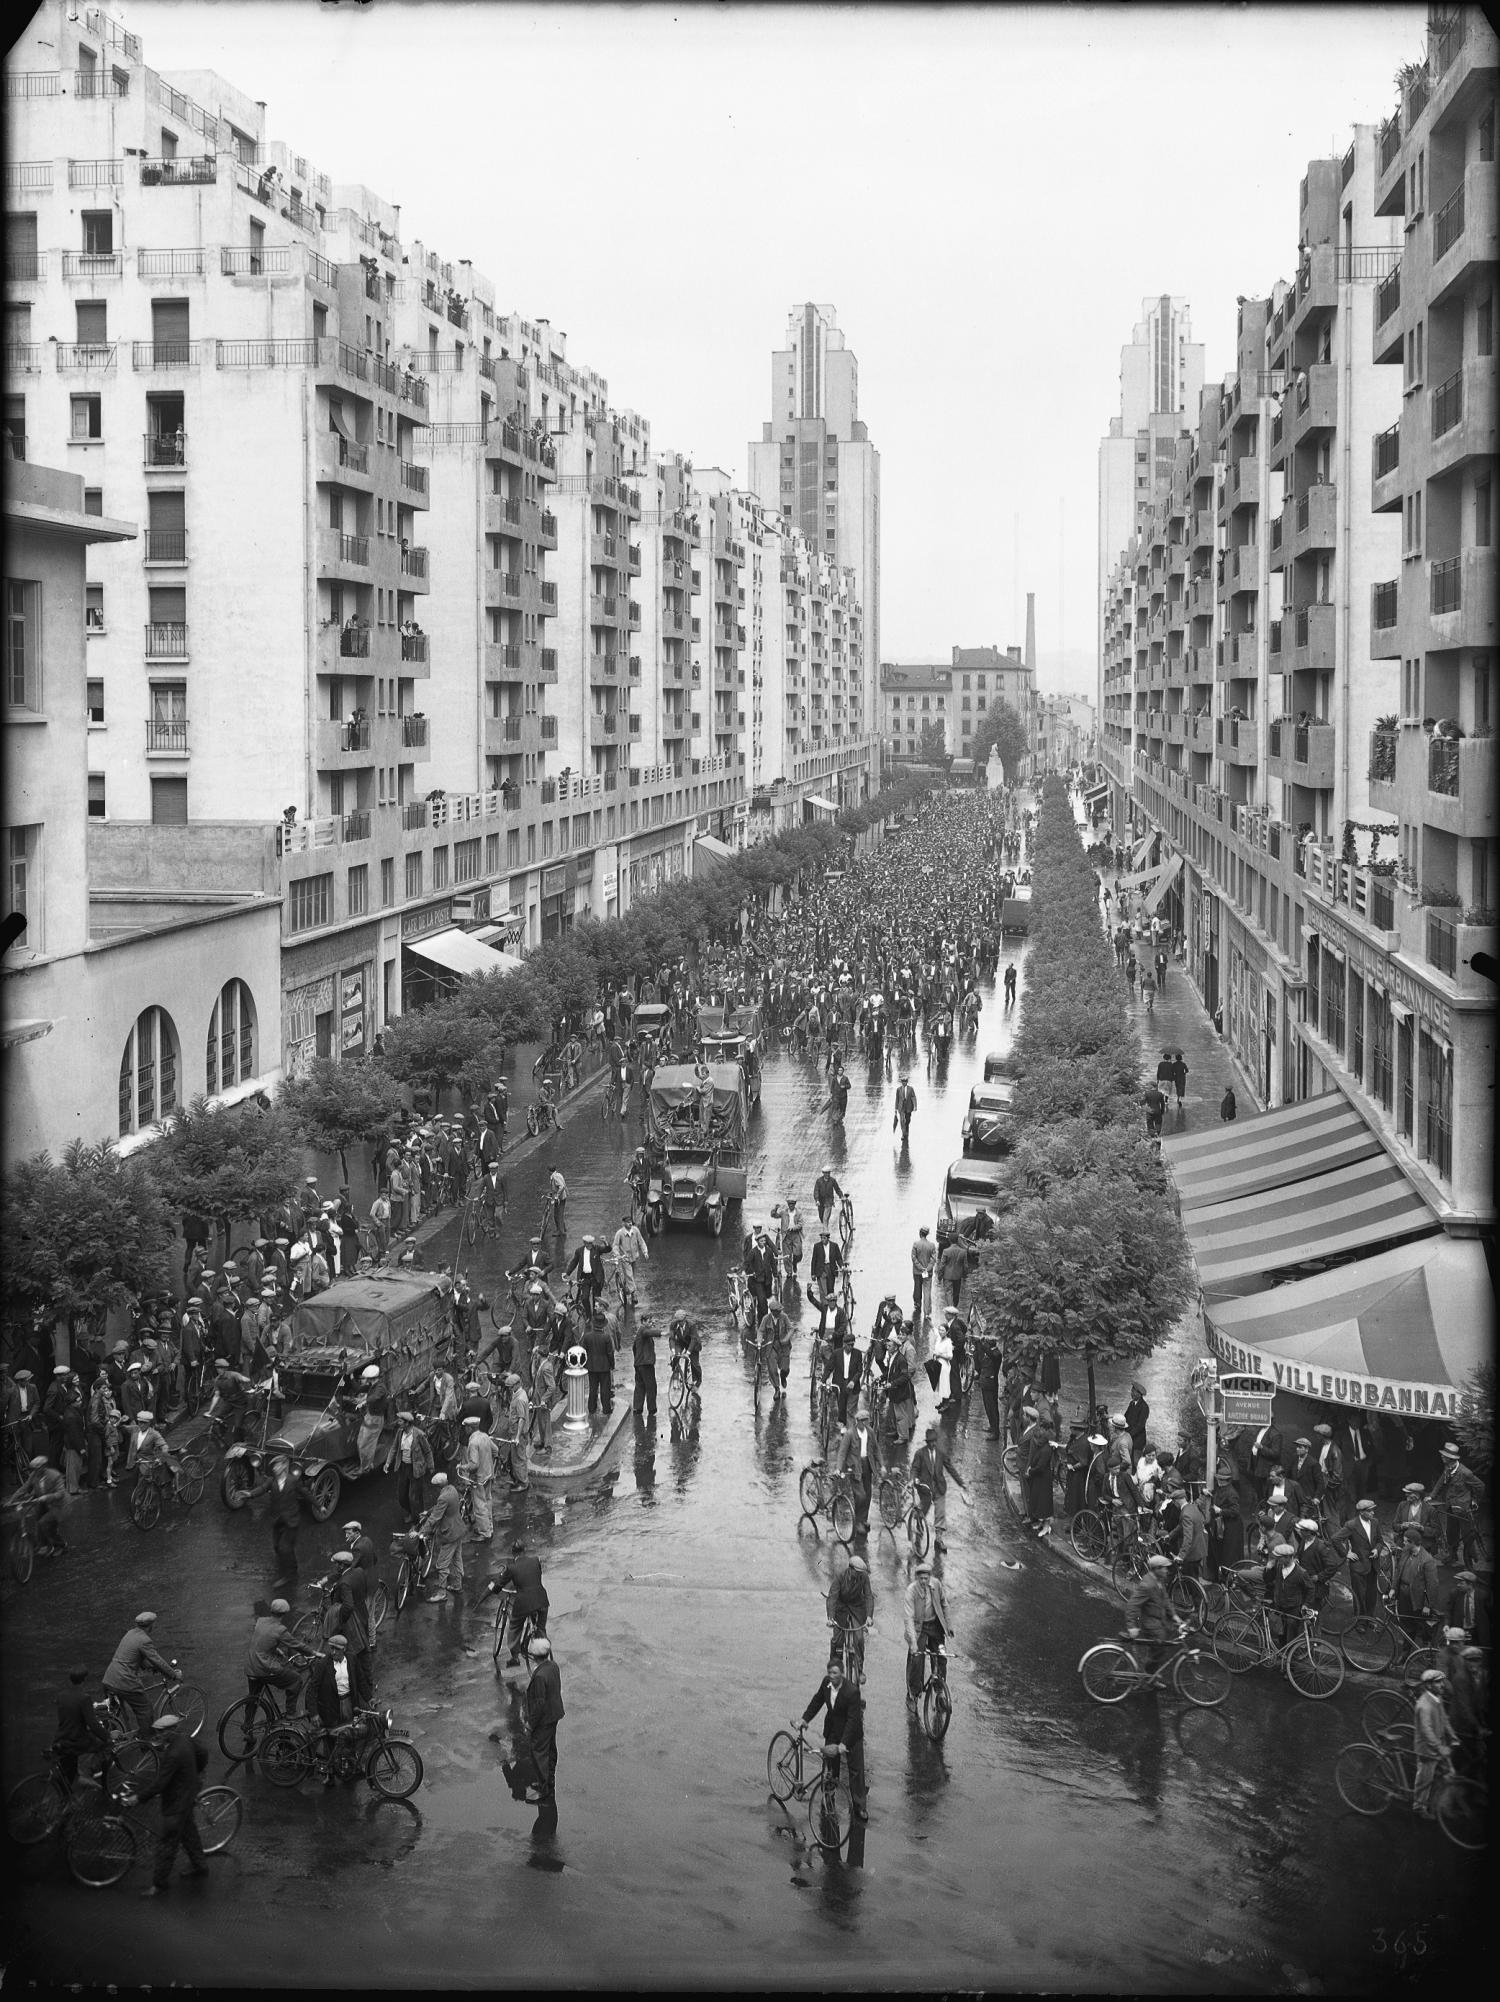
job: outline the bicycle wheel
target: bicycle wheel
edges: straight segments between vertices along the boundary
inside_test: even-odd
[[[149,1531],[158,1522],[161,1512],[161,1498],[154,1481],[141,1479],[139,1473],[129,1501],[129,1512],[136,1527],[143,1531]]]
[[[1374,1689],[1365,1697],[1361,1711],[1362,1729],[1367,1740],[1378,1746],[1392,1745],[1399,1749],[1414,1750],[1414,1707],[1410,1696],[1404,1689],[1388,1687]]]
[[[538,1116],[534,1107],[528,1107],[526,1113],[526,1127],[529,1136],[535,1137],[539,1130]]]
[[[104,1887],[117,1882],[126,1875],[135,1861],[137,1844],[135,1834],[127,1822],[113,1815],[74,1816],[69,1823],[64,1845],[69,1869],[77,1881],[91,1887]]]
[[[1373,1817],[1385,1812],[1396,1790],[1391,1764],[1382,1750],[1367,1742],[1357,1742],[1345,1746],[1338,1755],[1334,1771],[1335,1785],[1344,1804],[1354,1812]]]
[[[1215,1655],[1205,1649],[1195,1648],[1178,1655],[1172,1671],[1173,1687],[1185,1700],[1196,1707],[1215,1708],[1223,1704],[1229,1694],[1231,1679],[1229,1671]]]
[[[847,1845],[853,1822],[853,1803],[846,1774],[841,1771],[837,1779],[830,1781],[826,1773],[813,1783],[808,1800],[808,1819],[813,1841],[825,1854],[841,1853]]]
[[[472,1205],[468,1211],[465,1222],[464,1235],[467,1242],[471,1247],[475,1244],[479,1236],[480,1229],[477,1208]]]
[[[1005,1472],[1013,1477],[1019,1478],[1021,1465],[1018,1447],[1014,1444],[1009,1444],[1004,1447],[1002,1458]]]
[[[1486,1845],[1487,1803],[1486,1790],[1479,1782],[1466,1778],[1454,1776],[1440,1782],[1435,1807],[1438,1822],[1445,1836],[1459,1848],[1478,1851]]]
[[[403,1610],[409,1598],[413,1579],[413,1569],[411,1557],[403,1555],[398,1564],[394,1594],[394,1601],[398,1613]]]
[[[369,1600],[369,1609],[372,1633],[378,1631],[390,1612],[391,1598],[389,1589],[383,1580],[377,1581]]]
[[[44,1841],[60,1827],[66,1814],[69,1796],[60,1779],[50,1772],[28,1775],[12,1789],[6,1800],[6,1827],[11,1839],[21,1846],[30,1846]]]
[[[1076,1553],[1087,1561],[1098,1563],[1102,1561],[1108,1548],[1108,1533],[1104,1518],[1096,1511],[1085,1507],[1073,1517],[1069,1527],[1069,1539]]]
[[[777,1802],[784,1805],[796,1792],[800,1773],[798,1741],[791,1732],[783,1730],[775,1733],[769,1743],[767,1755],[767,1773],[770,1792]]]
[[[207,1854],[218,1853],[228,1846],[238,1831],[243,1813],[243,1805],[240,1795],[230,1786],[218,1785],[199,1792],[194,1808],[202,1849]]]
[[[855,1527],[855,1512],[852,1500],[846,1493],[839,1493],[832,1499],[831,1518],[836,1536],[846,1545],[851,1544]]]
[[[366,1765],[365,1774],[370,1783],[385,1799],[406,1800],[422,1783],[424,1768],[420,1755],[413,1745],[400,1740],[388,1740],[376,1748]]]
[[[906,1526],[911,1552],[918,1561],[927,1555],[931,1539],[930,1530],[926,1516],[914,1502],[908,1512]]]
[[[1343,1682],[1345,1671],[1343,1658],[1332,1644],[1309,1635],[1300,1638],[1288,1651],[1285,1660],[1287,1678],[1298,1693],[1311,1700],[1322,1700],[1334,1694]]]
[[[1223,1616],[1213,1630],[1211,1638],[1215,1657],[1233,1674],[1243,1673],[1259,1665],[1265,1658],[1265,1638],[1259,1621],[1245,1613],[1230,1611]]]
[[[206,1715],[207,1697],[200,1687],[184,1682],[180,1682],[169,1689],[163,1688],[153,1702],[153,1713],[156,1718],[169,1713],[174,1714],[188,1726],[190,1736],[196,1738],[201,1731]]]
[[[674,1414],[679,1412],[686,1400],[686,1384],[682,1371],[674,1369],[671,1374],[668,1394],[669,1408]],[[756,1383],[758,1392],[760,1373],[758,1366]]]
[[[1197,1579],[1179,1572],[1170,1582],[1167,1589],[1168,1602],[1180,1619],[1191,1626],[1202,1629],[1208,1625],[1207,1595]]]
[[[267,1725],[267,1712],[260,1697],[251,1697],[247,1695],[229,1705],[219,1718],[216,1733],[220,1749],[224,1756],[233,1763],[243,1762],[252,1756]]]
[[[110,1755],[113,1764],[121,1779],[134,1788],[156,1778],[160,1765],[160,1754],[154,1745],[144,1741],[129,1739],[114,1747]]]
[[[1118,1643],[1102,1643],[1088,1650],[1080,1661],[1079,1671],[1086,1693],[1094,1700],[1102,1704],[1113,1704],[1123,1701],[1138,1685],[1141,1679],[1140,1670],[1131,1651]]]
[[[1402,1683],[1408,1690],[1416,1690],[1425,1671],[1439,1666],[1437,1651],[1429,1647],[1413,1649],[1402,1666]]]
[[[900,1480],[888,1475],[881,1479],[877,1492],[877,1504],[881,1518],[886,1527],[894,1531],[901,1519],[902,1494]]]
[[[206,1474],[196,1462],[185,1459],[180,1470],[177,1488],[178,1496],[186,1506],[194,1506],[202,1499],[206,1486]]]
[[[1361,1614],[1338,1636],[1338,1645],[1348,1666],[1359,1671],[1375,1674],[1386,1671],[1394,1660],[1397,1644],[1396,1637],[1386,1620],[1367,1614]]]
[[[1111,1564],[1111,1582],[1120,1599],[1127,1599],[1133,1587],[1140,1581],[1145,1569],[1144,1560],[1135,1546],[1116,1551]]]
[[[184,1391],[186,1409],[190,1415],[196,1415],[200,1407],[204,1385],[204,1376],[201,1367],[188,1368],[185,1378]]]
[[[822,1483],[818,1470],[812,1467],[808,1467],[803,1470],[799,1480],[798,1493],[803,1515],[816,1516],[822,1503]]]
[[[258,1759],[262,1773],[274,1785],[286,1788],[295,1787],[305,1778],[311,1766],[311,1745],[309,1737],[297,1725],[279,1724],[266,1733],[259,1744]]]
[[[946,1678],[935,1678],[924,1687],[922,1716],[925,1733],[933,1743],[940,1743],[946,1735],[951,1721],[952,1699]]]
[[[19,1584],[29,1583],[34,1568],[35,1558],[35,1544],[29,1532],[18,1528],[11,1537],[9,1552],[9,1562],[12,1574]]]

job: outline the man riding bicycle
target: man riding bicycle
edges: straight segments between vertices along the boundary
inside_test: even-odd
[[[949,1622],[942,1582],[934,1574],[931,1558],[923,1558],[916,1564],[913,1578],[906,1588],[903,1599],[903,1622],[908,1653],[907,1676],[907,1707],[914,1711],[925,1679],[926,1657],[932,1656],[935,1674],[942,1679],[946,1674],[946,1639],[954,1632]]]
[[[1171,1567],[1171,1558],[1155,1552],[1147,1560],[1146,1574],[1133,1583],[1127,1596],[1128,1618],[1126,1633],[1139,1647],[1148,1673],[1159,1658],[1162,1650],[1185,1638],[1187,1629],[1172,1609],[1166,1595],[1164,1580]]]
[[[688,1379],[695,1388],[700,1388],[702,1383],[701,1350],[701,1335],[695,1322],[681,1309],[673,1315],[668,1327],[669,1355],[674,1364],[679,1357]]]
[[[267,1615],[256,1620],[244,1662],[244,1672],[252,1693],[257,1693],[257,1685],[275,1687],[289,1694],[301,1688],[306,1676],[307,1653],[298,1648],[285,1622],[291,1608],[284,1598],[271,1600]]]
[[[826,1600],[827,1617],[835,1630],[832,1651],[836,1653],[840,1635],[847,1633],[848,1664],[855,1680],[862,1679],[865,1629],[873,1619],[874,1607],[873,1589],[865,1559],[857,1555],[850,1557],[847,1565],[830,1586]]]

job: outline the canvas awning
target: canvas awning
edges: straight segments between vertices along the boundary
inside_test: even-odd
[[[519,963],[488,946],[478,942],[475,935],[456,928],[450,928],[422,938],[402,940],[405,947],[418,957],[447,971],[463,975],[509,970]]]
[[[1169,1163],[1183,1212],[1300,1182],[1373,1157],[1381,1151],[1377,1140],[1348,1102],[1336,1091],[1221,1126],[1216,1133],[1163,1138],[1161,1151]]]
[[[1493,1352],[1495,1289],[1481,1242],[1438,1236],[1355,1262],[1328,1273],[1214,1307],[1206,1314],[1210,1344],[1221,1362],[1232,1370],[1263,1376],[1281,1388],[1324,1401],[1405,1415],[1449,1419],[1461,1408],[1471,1372]]]
[[[1150,847],[1155,837],[1155,833],[1147,833],[1134,844],[1131,857],[1131,865],[1133,869],[1139,870]]]
[[[1102,783],[1087,790],[1083,795],[1085,803],[1091,803],[1096,800],[1106,798],[1108,793],[1108,785]]]
[[[332,428],[349,443],[357,443],[355,435],[344,415],[342,404],[332,400],[329,405],[329,417]]]
[[[1374,1156],[1308,1179],[1301,1179],[1234,1200],[1185,1211],[1184,1222],[1205,1297],[1210,1300],[1242,1296],[1266,1289],[1277,1271],[1438,1230],[1438,1220],[1389,1157],[1378,1151]]]
[[[491,923],[476,928],[466,935],[489,948],[493,958],[501,970],[507,972],[518,970],[525,964],[520,958],[503,950],[498,941],[514,934],[514,924]]]
[[[1117,879],[1119,890],[1132,890],[1159,882],[1165,864],[1157,867],[1146,869],[1123,875]]]
[[[806,796],[806,804],[819,811],[835,816],[840,810],[837,803],[822,795],[814,794]]]
[[[716,867],[724,861],[734,859],[735,851],[727,844],[712,835],[702,834],[695,837],[694,848],[694,865],[696,870],[705,862],[709,868]]]
[[[1175,855],[1159,871],[1155,885],[1145,898],[1145,909],[1148,914],[1155,911],[1182,868],[1182,856]]]

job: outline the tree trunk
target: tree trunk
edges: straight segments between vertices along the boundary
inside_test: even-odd
[[[1088,1421],[1091,1430],[1094,1422],[1097,1404],[1093,1349],[1087,1346],[1084,1351],[1087,1371]]]
[[[345,1181],[345,1185],[349,1184],[350,1179],[345,1150],[341,1145],[338,1150],[341,1171]]]

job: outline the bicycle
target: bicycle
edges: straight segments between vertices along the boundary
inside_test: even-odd
[[[824,1460],[816,1459],[803,1469],[799,1478],[798,1493],[803,1519],[815,1522],[819,1514],[827,1513],[837,1538],[848,1547],[852,1542],[855,1525],[854,1502],[848,1490],[847,1476],[842,1473],[829,1473]]]
[[[139,1530],[148,1531],[160,1520],[164,1504],[164,1496],[191,1507],[201,1500],[206,1486],[207,1471],[194,1456],[185,1455],[179,1464],[168,1463],[165,1475],[157,1462],[138,1464],[136,1481],[131,1491],[128,1507],[132,1521]]]
[[[699,1388],[692,1380],[688,1353],[678,1351],[671,1356],[668,1388],[669,1409],[674,1415],[683,1414],[691,1401],[700,1400]],[[756,1386],[757,1399],[760,1379],[760,1363],[758,1355]]]
[[[153,1718],[173,1713],[188,1725],[190,1737],[197,1738],[206,1714],[206,1697],[202,1689],[179,1679],[169,1680],[153,1675],[147,1682]],[[139,1736],[136,1713],[119,1693],[107,1689],[98,1704],[105,1727],[116,1746],[127,1740],[134,1740]]]
[[[1214,1654],[1233,1675],[1272,1663],[1280,1667],[1299,1694],[1311,1700],[1322,1700],[1334,1694],[1344,1681],[1344,1659],[1336,1647],[1315,1635],[1316,1612],[1280,1616],[1296,1629],[1278,1643],[1270,1628],[1271,1607],[1263,1604],[1251,1611],[1232,1607],[1215,1622],[1211,1636]]]
[[[1456,1551],[1466,1568],[1477,1569],[1480,1563],[1489,1564],[1493,1553],[1492,1540],[1480,1527],[1477,1511],[1472,1508],[1437,1504],[1434,1508],[1433,1536],[1439,1561],[1453,1562],[1452,1552]]]
[[[857,1688],[863,1684],[866,1647],[875,1630],[873,1622],[860,1625],[829,1620],[827,1624],[833,1637],[830,1643],[829,1667],[837,1663],[852,1686]]]
[[[392,1596],[398,1613],[403,1611],[413,1592],[427,1581],[433,1570],[435,1553],[434,1546],[417,1531],[405,1531],[393,1535],[390,1553],[398,1558],[396,1579]]]
[[[471,1246],[500,1235],[508,1203],[508,1194],[504,1178],[494,1169],[472,1179],[464,1198],[465,1210],[464,1236]]]
[[[500,1674],[502,1669],[501,1657],[515,1596],[514,1586],[506,1586],[499,1591],[493,1629],[492,1660],[495,1674]],[[512,1654],[525,1655],[529,1643],[537,1631],[535,1614],[530,1612],[523,1616],[519,1632],[509,1649]]]
[[[1362,1739],[1343,1747],[1336,1760],[1334,1774],[1336,1788],[1345,1805],[1354,1812],[1373,1817],[1382,1814],[1393,1801],[1414,1808],[1417,1765],[1414,1749],[1390,1743],[1376,1745]],[[1485,1847],[1487,1823],[1487,1788],[1482,1780],[1462,1777],[1449,1770],[1440,1773],[1434,1784],[1433,1810],[1444,1835],[1458,1847],[1471,1851]]]
[[[928,1518],[931,1496],[925,1483],[913,1483],[907,1474],[889,1473],[881,1477],[877,1489],[877,1503],[884,1527],[893,1534],[904,1523],[911,1553],[917,1559],[925,1557],[930,1547],[931,1531]]]
[[[351,1723],[326,1732],[314,1717],[286,1721],[266,1733],[260,1745],[260,1768],[272,1785],[293,1788],[312,1773],[332,1780],[364,1778],[382,1797],[399,1801],[410,1797],[422,1783],[424,1768],[420,1753],[405,1735],[393,1730],[393,1711],[375,1706],[357,1708]]]
[[[36,1846],[61,1830],[71,1814],[103,1812],[104,1802],[135,1779],[145,1781],[154,1778],[159,1768],[159,1756],[154,1747],[110,1749],[101,1755],[98,1772],[78,1772],[71,1783],[65,1776],[59,1746],[55,1741],[44,1748],[45,1768],[20,1780],[7,1795],[5,1809],[7,1834],[19,1846]],[[122,1756],[129,1749],[139,1749],[140,1758]],[[119,1774],[119,1788],[111,1785],[114,1774]]]
[[[1162,1688],[1169,1678],[1174,1691],[1195,1707],[1216,1708],[1225,1702],[1231,1686],[1231,1672],[1208,1649],[1179,1638],[1153,1669],[1148,1670],[1137,1651],[1138,1638],[1124,1633],[1118,1640],[1099,1643],[1085,1652],[1077,1666],[1085,1691],[1096,1703],[1114,1704],[1137,1692]]]
[[[265,1733],[276,1725],[295,1717],[293,1707],[302,1689],[283,1690],[273,1683],[255,1676],[248,1676],[248,1693],[226,1707],[218,1719],[216,1734],[221,1751],[232,1764],[244,1763],[253,1758]],[[312,1660],[315,1650],[297,1650],[292,1658],[297,1665],[304,1666]]]
[[[1383,1600],[1381,1611],[1375,1614],[1361,1613],[1338,1635],[1338,1644],[1346,1662],[1354,1669],[1373,1674],[1384,1673],[1400,1660],[1402,1681],[1407,1687],[1415,1688],[1425,1670],[1438,1665],[1438,1651],[1431,1646],[1414,1640],[1400,1622],[1390,1600]]]
[[[851,1196],[846,1192],[840,1196],[839,1222],[838,1227],[841,1246],[846,1255],[855,1232],[854,1206]]]
[[[755,1317],[753,1300],[750,1294],[745,1274],[742,1268],[734,1267],[728,1273],[727,1280],[731,1317],[736,1328],[743,1332],[748,1328],[753,1329]]]
[[[935,1649],[925,1648],[907,1653],[907,1708],[919,1713],[923,1729],[932,1743],[940,1743],[946,1735],[951,1723],[953,1704],[947,1676],[948,1657],[945,1645]]]
[[[306,1589],[318,1601],[311,1609],[297,1617],[289,1629],[292,1639],[305,1647],[319,1647],[329,1631],[328,1614],[337,1607],[337,1581],[330,1576],[310,1582]],[[366,1598],[371,1640],[389,1612],[390,1593],[383,1581],[377,1580]]]
[[[212,1397],[214,1385],[214,1369],[205,1351],[193,1362],[184,1364],[184,1392],[186,1409],[190,1415],[195,1415],[208,1397]]]
[[[6,1501],[3,1512],[7,1533],[7,1558],[12,1575],[20,1585],[29,1582],[33,1572],[36,1556],[36,1524],[39,1506],[34,1499]]]
[[[1366,1740],[1375,1745],[1395,1744],[1399,1748],[1415,1751],[1415,1689],[1388,1686],[1374,1689],[1365,1696],[1361,1709],[1361,1727]]]
[[[837,1428],[838,1394],[829,1378],[823,1377],[816,1380],[814,1390],[814,1428],[822,1455],[826,1457]]]
[[[814,1843],[826,1853],[839,1853],[846,1847],[854,1821],[852,1796],[837,1746],[812,1747],[805,1723],[799,1723],[795,1732],[781,1729],[771,1737],[767,1754],[768,1781],[772,1795],[783,1808],[792,1800],[807,1802],[809,1827]],[[815,1778],[809,1775],[809,1757],[816,1748],[822,1764]]]

